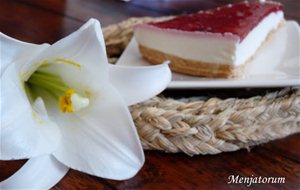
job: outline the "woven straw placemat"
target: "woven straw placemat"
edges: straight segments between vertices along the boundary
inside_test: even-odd
[[[214,154],[241,149],[267,142],[271,140],[282,138],[292,134],[300,132],[300,87],[289,87],[271,92],[267,92],[263,95],[244,98],[237,98],[237,97],[222,99],[215,97],[203,98],[197,97],[181,99],[177,100],[170,98],[155,97],[149,100],[130,107],[131,113],[139,134],[144,149],[148,149],[159,150],[167,152],[183,152],[189,155],[208,154]],[[116,61],[126,47],[133,34],[133,26],[138,23],[165,19],[170,17],[151,18],[147,17],[141,18],[131,18],[120,23],[103,28],[104,35],[109,59],[112,63]]]

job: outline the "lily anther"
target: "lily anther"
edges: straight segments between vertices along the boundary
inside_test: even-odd
[[[72,88],[67,85],[62,79],[59,75],[49,72],[45,71],[45,67],[49,66],[49,64],[40,66],[42,68],[37,69],[30,77],[25,83],[25,87],[27,94],[33,102],[40,94],[39,93],[40,90],[44,90],[51,94],[58,102],[58,105],[61,111],[61,112],[68,113],[79,111],[85,108],[89,105],[89,100],[87,97],[83,97]],[[80,64],[64,59],[56,59],[54,60],[74,65],[75,67]]]

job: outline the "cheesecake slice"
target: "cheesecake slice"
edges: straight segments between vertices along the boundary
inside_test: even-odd
[[[251,58],[257,51],[264,41],[266,41],[271,33],[277,29],[284,20],[281,4],[269,1],[263,2],[246,2],[231,4],[221,7],[188,15],[178,16],[173,19],[161,22],[153,22],[137,25],[134,30],[134,35],[139,45],[139,50],[144,58],[153,64],[159,64],[166,60],[171,60],[170,68],[175,72],[191,75],[218,78],[229,78],[242,76],[245,71],[245,67]]]

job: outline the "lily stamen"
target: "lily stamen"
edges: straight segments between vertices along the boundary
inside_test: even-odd
[[[38,95],[36,91],[31,89],[39,88],[43,89],[47,91],[55,97],[58,101],[58,105],[61,111],[62,112],[66,113],[70,113],[79,111],[83,109],[89,105],[89,99],[85,97],[80,96],[78,93],[76,93],[74,89],[66,85],[60,76],[49,72],[41,71],[38,70],[32,74],[24,86],[28,89],[25,91],[32,93],[36,98]]]
[[[85,97],[82,97],[76,93],[74,89],[68,89],[64,95],[60,97],[59,98],[59,106],[61,111],[64,112],[68,112],[70,113],[75,111],[75,112],[80,110],[88,106],[89,104],[89,99]]]

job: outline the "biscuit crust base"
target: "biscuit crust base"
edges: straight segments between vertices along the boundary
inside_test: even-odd
[[[243,75],[245,68],[245,64],[238,66],[234,66],[227,64],[220,64],[206,63],[204,62],[185,59],[172,55],[161,52],[144,46],[139,43],[139,49],[144,59],[148,61],[153,64],[160,64],[167,59],[171,61],[170,67],[173,72],[196,76],[200,76],[212,78],[231,78],[240,77]]]

